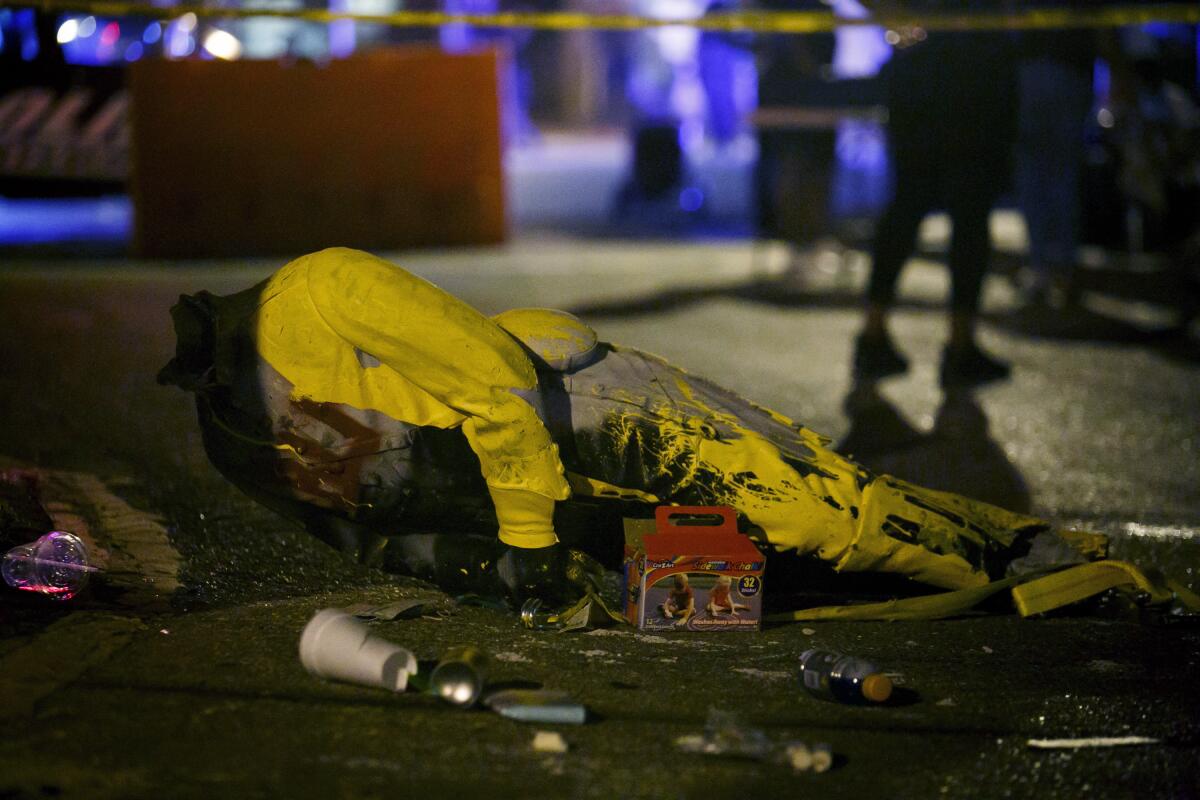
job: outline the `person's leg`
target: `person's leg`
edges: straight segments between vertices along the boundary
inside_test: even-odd
[[[1018,188],[1029,235],[1029,269],[1024,289],[1031,302],[1048,303],[1056,291],[1064,302],[1072,301],[1072,283],[1079,237],[1080,217],[1080,179],[1084,150],[1084,125],[1092,100],[1091,75],[1084,67],[1043,56],[1026,62],[1020,67],[1020,122]]]
[[[952,235],[948,257],[951,287],[948,340],[941,363],[941,383],[948,386],[973,385],[1005,378],[1011,373],[1008,365],[984,352],[976,342],[976,329],[983,285],[990,259],[990,243],[989,220],[994,187],[1003,177],[999,175],[986,175],[986,170],[965,166],[948,187],[948,209],[951,217]]]
[[[867,290],[868,310],[864,323],[864,334],[885,334],[887,314],[894,302],[897,282],[903,266],[913,251],[918,228],[928,208],[924,190],[905,180],[906,174],[898,170],[895,198],[879,221],[872,254],[872,267]]]
[[[1016,181],[1021,210],[1025,220],[1028,239],[1028,268],[1023,283],[1031,299],[1038,300],[1043,296],[1047,285],[1048,248],[1053,240],[1053,223],[1057,210],[1048,190],[1055,181],[1054,171],[1053,134],[1047,122],[1048,115],[1055,113],[1048,105],[1044,59],[1022,62],[1018,72],[1018,134],[1016,166]]]
[[[892,345],[887,326],[888,318],[895,299],[897,282],[904,264],[912,253],[920,224],[930,206],[931,183],[930,170],[924,170],[916,154],[893,147],[895,186],[893,199],[880,219],[876,230],[862,331],[857,341],[854,360],[854,374],[861,378],[878,378],[905,371],[908,363]]]
[[[990,256],[990,239],[988,219],[990,211],[990,203],[971,198],[965,201],[957,200],[950,204],[952,235],[948,257],[948,263],[951,279],[950,309],[951,313],[950,346],[956,348],[974,345],[975,328],[984,280]]]

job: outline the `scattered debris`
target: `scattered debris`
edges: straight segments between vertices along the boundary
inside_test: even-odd
[[[800,742],[794,742],[785,746],[784,753],[784,757],[793,770],[797,772],[809,771],[813,766],[813,756],[812,751],[806,743]]]
[[[624,622],[623,617],[611,610],[599,596],[589,592],[577,602],[563,611],[557,612],[547,609],[539,599],[531,598],[522,605],[520,612],[520,620],[523,627],[532,630],[555,630],[559,632],[582,631],[592,631],[602,627]]]
[[[613,655],[610,651],[602,649],[594,649],[592,650],[580,651],[580,654],[590,659],[602,657],[607,658]]]
[[[624,618],[611,609],[607,605],[599,596],[589,593],[583,599],[567,610],[559,614],[560,627],[559,632],[567,632],[579,630],[587,631],[625,622]]]
[[[1151,737],[1139,736],[1115,737],[1066,738],[1058,739],[1031,739],[1026,742],[1027,746],[1033,749],[1071,749],[1094,748],[1152,744],[1161,743],[1160,739]]]
[[[610,629],[601,628],[588,631],[583,635],[600,637],[607,636],[631,636],[635,635],[632,631],[620,629]]]
[[[829,770],[833,764],[833,755],[830,746],[824,743],[818,743],[811,746],[803,742],[792,742],[784,745],[783,760],[796,772],[812,771],[818,773],[823,773]]]
[[[785,670],[763,670],[755,668],[745,667],[734,667],[731,671],[740,673],[763,680],[788,680],[792,678],[792,673]]]
[[[952,707],[957,705],[957,702],[951,697],[947,697],[937,701],[935,705],[939,706],[948,707]]]
[[[568,752],[568,744],[560,733],[553,731],[538,730],[535,734],[532,743],[532,748],[535,752],[561,754]]]
[[[529,598],[522,606],[520,610],[520,622],[523,627],[532,630],[557,630],[561,628],[557,613],[545,608],[541,600],[537,598]]]
[[[574,724],[583,724],[586,720],[587,712],[585,707],[570,697],[566,692],[555,690],[510,689],[493,693],[484,700],[485,704],[498,714],[513,719],[526,722]]]
[[[640,641],[647,643],[660,644],[671,644],[673,643],[671,639],[661,636],[649,634],[637,634],[635,638]]]
[[[301,662],[309,673],[319,677],[402,692],[407,686],[409,677],[417,674],[417,661],[414,655],[406,649],[373,635],[364,623],[344,611],[330,608],[317,612],[304,629],[300,640],[299,651]]]
[[[763,759],[770,753],[772,746],[768,738],[762,730],[744,724],[736,714],[713,708],[708,713],[704,735],[679,737],[676,744],[686,752],[700,752],[706,754]]]
[[[981,648],[985,653],[990,654],[994,653],[994,650],[990,647],[985,645]]]
[[[773,743],[762,730],[744,724],[735,714],[717,709],[710,709],[704,733],[680,736],[675,741],[676,748],[685,753],[773,762],[786,765],[795,771],[825,772],[832,767],[833,755],[829,745],[822,743],[811,745],[803,742],[791,741],[778,744]]]
[[[105,588],[116,591],[115,601],[122,606],[144,609],[167,606],[171,595],[180,587],[179,576],[182,559],[172,544],[165,520],[159,515],[137,509],[113,492],[114,481],[106,481],[87,473],[51,471],[37,471],[39,493],[56,529],[72,531],[87,543],[92,564],[101,571]],[[130,481],[118,481],[128,486]]]
[[[530,663],[531,659],[519,653],[506,651],[493,654],[493,659],[500,662],[511,663]]]
[[[823,743],[819,743],[812,746],[812,770],[818,773],[822,773],[828,771],[833,766],[834,760],[832,749],[828,744]]]
[[[649,644],[664,645],[677,649],[687,649],[708,651],[719,650],[741,649],[740,645],[723,644],[714,638],[677,636],[673,637],[651,634],[632,632],[633,638],[637,641]]]
[[[863,659],[829,651],[814,649],[801,653],[800,680],[809,693],[824,699],[850,703],[882,703],[889,699],[893,690],[893,681],[873,664]]]
[[[439,619],[449,615],[451,611],[441,599],[411,598],[381,605],[366,603],[359,603],[343,608],[345,612],[365,621],[393,621],[399,619],[412,619],[423,617]]]
[[[817,631],[812,628],[806,627],[801,629],[801,632],[805,635],[810,635],[808,636],[814,635]]]
[[[447,651],[434,669],[430,677],[430,690],[445,701],[462,708],[468,708],[474,705],[482,692],[488,667],[488,656],[482,651],[472,646],[456,646]]]
[[[16,589],[39,593],[53,599],[68,600],[77,595],[86,585],[90,573],[98,570],[90,564],[88,548],[82,539],[67,531],[51,531],[32,542],[12,548],[4,555],[0,570],[6,583]]]

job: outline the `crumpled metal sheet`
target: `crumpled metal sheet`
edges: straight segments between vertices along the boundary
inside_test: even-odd
[[[392,621],[400,619],[413,619],[422,617],[439,619],[447,617],[453,613],[448,601],[435,598],[411,598],[384,604],[361,603],[353,604],[341,609],[364,621]]]

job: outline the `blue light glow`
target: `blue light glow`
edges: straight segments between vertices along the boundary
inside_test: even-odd
[[[875,75],[892,54],[892,47],[886,42],[884,29],[880,26],[854,25],[838,27],[835,32],[835,52],[832,66],[835,75],[840,78],[861,78]],[[836,15],[846,19],[862,19],[870,14],[857,0],[829,0]]]
[[[164,34],[164,49],[167,56],[173,58],[181,58],[189,56],[194,52],[196,45],[195,39],[192,34],[198,23],[197,16],[193,13],[189,12],[167,24]]]
[[[120,61],[125,51],[121,44],[122,34],[119,21],[99,19],[93,16],[65,17],[58,30],[58,37],[65,60],[71,65],[98,66],[109,65]]]
[[[355,30],[355,24],[353,20],[335,20],[328,24],[329,48],[330,55],[336,58],[345,58],[354,52],[356,43]],[[329,10],[334,13],[344,13],[351,10],[349,0],[329,0]]]
[[[34,13],[32,9],[24,9],[14,12],[9,12],[6,8],[5,13],[9,15],[5,17],[5,22],[13,24],[10,30],[13,47],[18,49],[23,60],[32,60],[38,54],[38,47]]]
[[[689,212],[696,212],[702,207],[704,200],[704,195],[702,191],[695,187],[687,187],[680,192],[679,199],[679,205],[682,210]]]
[[[12,199],[0,197],[0,246],[50,244],[74,242],[117,243],[128,241],[132,227],[132,205],[127,195],[95,198],[45,199]]]

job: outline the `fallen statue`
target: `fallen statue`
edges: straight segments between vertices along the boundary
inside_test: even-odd
[[[305,524],[311,532],[354,559],[453,583],[466,577],[500,591],[516,604],[531,596],[564,603],[587,589],[595,565],[560,543],[556,526],[571,525],[575,510],[615,504],[626,510],[665,504],[731,506],[759,546],[819,558],[840,571],[883,571],[951,591],[913,606],[882,604],[841,615],[867,617],[940,616],[970,605],[995,589],[1037,584],[1022,612],[1040,612],[1122,584],[1151,602],[1196,601],[1184,586],[1152,579],[1130,565],[1058,573],[1053,570],[1104,558],[1107,540],[1098,534],[1057,530],[1044,520],[871,472],[829,448],[829,440],[783,416],[638,350],[601,342],[588,326],[567,312],[519,308],[488,318],[436,286],[368,253],[336,247],[295,259],[259,285],[230,296],[184,295],[172,311],[178,342],[176,355],[158,378],[195,393],[205,448],[215,467],[253,499]],[[459,534],[498,532],[498,544],[490,549],[466,536],[421,536],[430,531]],[[1032,558],[1037,568],[1013,569]]]

